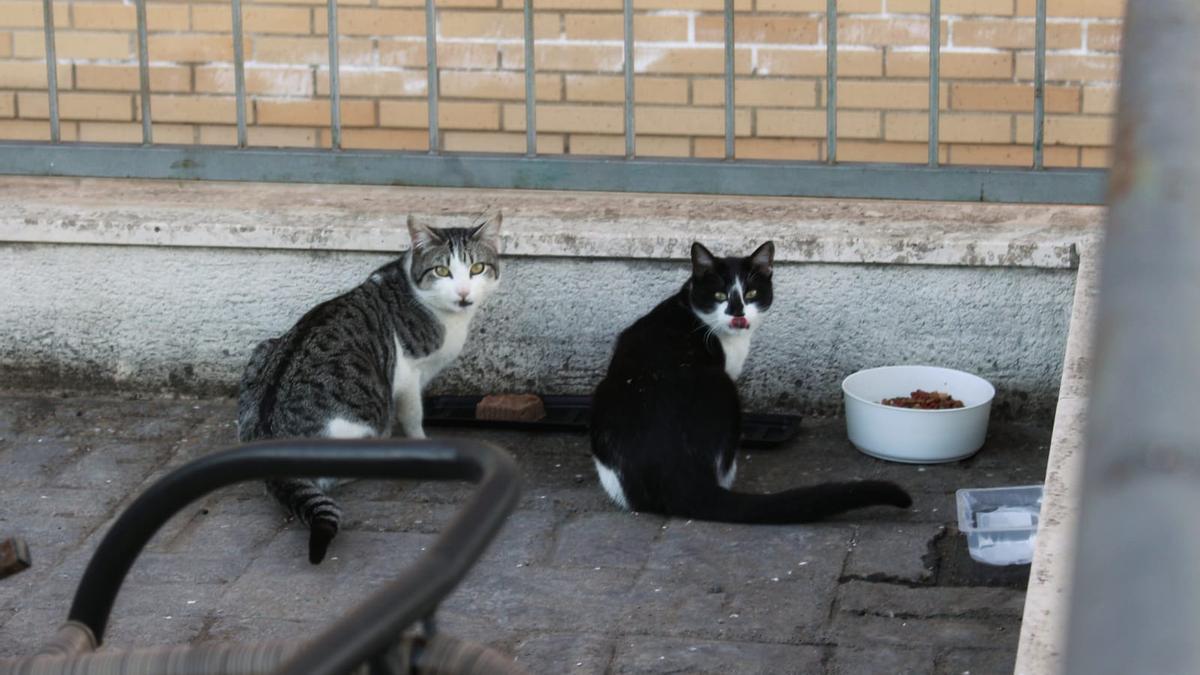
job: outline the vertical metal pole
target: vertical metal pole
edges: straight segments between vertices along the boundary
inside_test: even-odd
[[[246,147],[247,143],[244,56],[243,33],[243,21],[241,5],[241,0],[232,0],[232,25],[233,35],[235,86],[237,123],[237,147]]]
[[[938,166],[939,160],[940,70],[940,0],[930,0],[930,26],[929,71],[930,102],[929,107],[929,166],[934,167]]]
[[[436,154],[440,152],[439,129],[439,74],[437,56],[437,16],[435,0],[425,0],[426,24],[427,90],[429,138],[429,153]]]
[[[725,0],[724,7],[724,23],[725,73],[724,77],[725,93],[725,159],[733,159],[735,155],[735,107],[734,92],[735,74],[734,4],[734,0]]]
[[[55,47],[55,33],[52,0],[43,0],[45,53],[47,66],[48,97],[50,124],[50,140],[56,143],[61,141],[59,114],[57,82],[57,61]]]
[[[136,12],[138,43],[140,97],[143,139],[143,145],[152,145],[152,129],[148,51],[147,24],[145,0],[136,0]]]
[[[1200,444],[1200,301],[1200,189],[1200,18],[1197,0],[1137,0],[1126,5],[1116,134],[1107,200],[1109,205],[1091,363],[1095,369],[1087,417],[1087,438],[1070,610],[1065,673],[1076,675],[1200,673]]]
[[[537,155],[536,124],[536,88],[534,54],[534,37],[533,0],[524,0],[524,54],[525,76],[525,105],[527,136],[527,146],[526,155],[531,156]]]
[[[1044,169],[1043,147],[1044,143],[1044,115],[1046,30],[1047,0],[1036,0],[1035,54],[1034,127],[1033,132],[1034,136],[1033,143],[1034,169]]]
[[[827,51],[827,86],[826,90],[827,116],[827,163],[836,164],[837,122],[837,13],[836,0],[827,0],[826,17],[827,29],[826,33]]]
[[[633,22],[633,0],[623,0],[624,22],[624,79],[625,153],[627,158],[633,158],[635,154],[635,121],[634,117],[635,95],[635,83],[634,76],[635,64]]]
[[[340,91],[340,78],[338,52],[337,0],[327,0],[327,7],[329,50],[329,72],[331,129],[331,147],[335,150],[341,149]]]

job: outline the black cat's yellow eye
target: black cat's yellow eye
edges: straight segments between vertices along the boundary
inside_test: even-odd
[[[449,268],[445,266],[438,266],[434,268],[434,272],[437,276],[442,277],[448,277],[452,274]]]
[[[744,295],[745,300],[752,300],[757,297],[757,290],[748,290]]]
[[[485,264],[477,262],[473,264],[470,268],[470,275],[476,275],[481,274],[485,269]]]
[[[713,295],[716,301],[721,302],[727,300],[727,294],[723,292],[717,292]]]

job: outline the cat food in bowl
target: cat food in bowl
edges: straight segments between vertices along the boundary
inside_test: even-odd
[[[933,366],[906,365],[867,369],[850,375],[842,383],[848,436],[852,444],[861,451],[877,458],[906,463],[935,463],[955,461],[971,456],[982,446],[985,439],[991,403],[995,393],[994,387],[984,379],[966,372]],[[907,405],[884,404],[887,399],[899,399]]]

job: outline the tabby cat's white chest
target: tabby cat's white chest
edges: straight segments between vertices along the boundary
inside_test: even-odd
[[[431,380],[458,357],[464,346],[474,311],[468,311],[441,316],[444,332],[444,337],[441,346],[435,351],[424,357],[414,360],[413,365],[420,375],[422,387]]]
[[[725,334],[718,336],[725,356],[725,370],[731,379],[736,380],[740,375],[749,352],[751,334],[751,330],[743,330],[731,335]]]

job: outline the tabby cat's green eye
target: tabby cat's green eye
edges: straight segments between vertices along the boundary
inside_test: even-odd
[[[437,276],[442,277],[448,277],[452,274],[449,268],[445,266],[438,266],[434,268],[434,272]]]
[[[750,290],[745,293],[744,298],[747,300],[753,300],[757,295],[757,290]]]
[[[470,269],[471,275],[477,275],[482,273],[485,268],[485,264],[476,262],[472,265]]]
[[[718,302],[724,301],[728,298],[727,294],[723,292],[715,292],[714,297]]]

